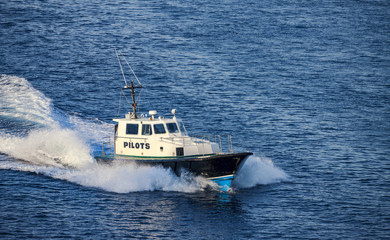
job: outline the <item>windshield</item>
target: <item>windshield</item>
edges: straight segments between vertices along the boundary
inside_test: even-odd
[[[186,129],[185,128],[183,122],[179,121],[178,122],[178,123],[180,130],[182,134],[183,135],[187,135]]]
[[[178,133],[179,131],[176,123],[167,123],[166,125],[169,132],[170,133]]]
[[[154,129],[154,133],[157,134],[161,134],[166,133],[165,129],[163,124],[155,124],[153,125]]]
[[[142,127],[142,135],[152,135],[152,129],[150,124],[143,124]]]

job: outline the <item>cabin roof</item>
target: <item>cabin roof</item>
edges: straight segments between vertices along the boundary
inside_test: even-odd
[[[130,122],[137,123],[159,123],[163,122],[165,123],[176,122],[181,121],[181,119],[171,118],[165,118],[159,117],[161,118],[155,118],[153,119],[149,117],[144,117],[142,118],[136,118],[138,119],[132,118],[125,118],[113,119],[113,121],[118,122],[127,122],[132,123]]]

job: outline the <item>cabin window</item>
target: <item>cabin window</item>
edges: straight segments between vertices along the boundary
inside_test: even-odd
[[[176,156],[184,156],[184,148],[182,147],[178,148],[176,148]]]
[[[127,124],[126,129],[126,134],[137,135],[138,133],[138,124]]]
[[[154,124],[154,133],[157,134],[161,134],[166,133],[166,131],[164,127],[164,124]]]
[[[178,123],[180,130],[182,134],[183,135],[187,135],[186,129],[185,128],[183,122],[179,121]]]
[[[142,127],[142,135],[152,135],[152,129],[150,124],[143,124]]]
[[[167,123],[166,126],[167,124],[167,128],[170,133],[178,133],[179,131],[176,123]]]

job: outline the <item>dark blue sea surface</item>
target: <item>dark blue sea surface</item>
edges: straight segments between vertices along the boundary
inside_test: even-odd
[[[169,239],[390,239],[390,2],[386,0],[359,1],[81,1],[15,1],[0,1],[0,239],[44,239],[61,238],[94,239],[152,238]],[[167,169],[137,166],[133,164],[105,166],[94,163],[93,157],[101,147],[101,138],[113,132],[113,117],[121,116],[131,109],[125,98],[119,98],[124,84],[114,48],[124,55],[144,86],[139,102],[140,112],[155,110],[169,118],[171,108],[177,109],[177,116],[183,120],[190,135],[204,134],[221,135],[231,134],[235,151],[249,151],[253,152],[235,181],[233,192],[224,193],[210,187],[208,180],[186,176],[178,177]]]

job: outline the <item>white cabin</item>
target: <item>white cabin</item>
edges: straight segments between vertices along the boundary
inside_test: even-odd
[[[133,113],[126,114],[126,118],[116,119],[112,119],[117,123],[115,127],[114,149],[114,154],[120,156],[142,158],[171,158],[217,154],[220,150],[220,145],[207,139],[195,138],[188,136],[185,128],[183,122],[175,117],[175,110],[172,110],[173,118],[169,119],[162,117],[157,117],[157,111],[149,111],[149,116],[145,116],[135,117]]]

